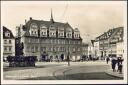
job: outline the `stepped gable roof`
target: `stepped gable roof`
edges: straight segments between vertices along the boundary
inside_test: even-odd
[[[15,38],[11,31],[11,29],[10,31],[7,27],[3,26],[3,39],[14,39]],[[6,37],[8,36],[5,36],[5,33],[8,32],[10,33],[10,36]]]

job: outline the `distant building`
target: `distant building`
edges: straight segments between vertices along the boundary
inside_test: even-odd
[[[120,30],[117,35],[120,36],[118,38],[118,42],[116,44],[116,51],[117,57],[123,57],[124,51],[124,39],[123,38],[124,34],[123,31],[124,33],[123,29],[120,29]]]
[[[3,26],[3,57],[5,60],[7,56],[15,56],[15,38],[11,31],[12,30],[10,30]]]
[[[25,20],[25,25],[20,25],[17,29],[21,31],[18,31],[18,36],[21,37],[21,42],[22,42],[24,47],[23,52],[25,56],[33,55],[38,57],[39,60],[42,59],[42,56],[46,58],[44,59],[48,59],[52,56],[54,58],[56,58],[57,55],[59,58],[63,56],[64,58],[65,59],[66,59],[68,54],[70,55],[70,59],[79,59],[82,53],[82,39],[80,35],[80,32],[78,28],[73,29],[69,24],[70,23],[63,23],[54,21],[53,17],[51,12],[51,17],[50,21],[38,20],[37,20],[30,18],[30,20],[28,21]]]
[[[118,52],[117,54],[117,50],[119,50],[118,47],[119,49],[119,45],[120,45],[122,49],[124,48],[123,44],[122,45],[118,43],[122,43],[120,42],[124,43],[123,42],[123,33],[124,35],[123,31],[123,27],[119,27],[112,30],[116,30],[115,31],[109,39],[109,50],[108,55],[111,56],[112,55],[117,56]]]
[[[90,58],[94,58],[95,57],[94,54],[94,40],[90,40],[92,41],[88,44],[88,57]]]
[[[94,55],[95,57],[99,57],[99,59],[101,55],[100,52],[99,48],[100,46],[99,47],[100,44],[98,40],[95,40],[94,43]]]
[[[123,40],[123,27],[116,27],[118,28],[114,28],[109,30],[103,34],[97,37],[96,38],[94,44],[94,48],[95,50],[100,49],[97,51],[98,53],[98,55],[100,55],[102,59],[105,59],[105,56],[117,56],[118,53],[117,50],[122,49],[123,49],[123,44],[122,46]],[[95,48],[95,46],[97,43],[97,48]],[[120,44],[121,48],[119,48],[119,46]],[[99,47],[98,45],[99,42]],[[97,53],[94,54],[96,55]]]
[[[82,46],[82,55],[88,56],[88,44],[83,43]]]

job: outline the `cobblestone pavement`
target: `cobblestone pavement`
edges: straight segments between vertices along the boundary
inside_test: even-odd
[[[5,66],[4,69],[4,79],[12,80],[12,79],[16,80],[14,79],[21,79],[25,80],[23,79],[34,80],[32,79],[41,80],[39,79],[44,80],[54,80],[65,79],[65,76],[63,75],[72,75],[81,73],[80,76],[83,73],[96,73],[96,72],[104,74],[103,72],[107,71],[105,70],[110,70],[110,64],[106,64],[106,62],[102,61],[98,61],[92,62],[94,61],[90,61],[88,62],[70,62],[70,66],[68,66],[67,62],[38,62],[36,63],[36,67],[23,67],[9,68]],[[78,77],[78,75],[76,79],[80,79]],[[69,78],[71,78],[70,76]]]

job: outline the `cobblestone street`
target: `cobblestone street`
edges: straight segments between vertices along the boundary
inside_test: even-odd
[[[71,79],[76,80],[96,80],[101,79],[105,80],[116,79],[124,79],[122,78],[121,78],[113,76],[107,74],[106,72],[111,69],[110,64],[111,63],[107,64],[106,63],[105,61],[98,61],[92,62],[94,61],[91,61],[87,62],[70,62],[70,66],[68,66],[67,62],[38,62],[36,63],[36,67],[19,67],[13,68],[7,67],[7,64],[4,68],[4,79],[10,80],[17,79],[15,80],[19,79],[18,80],[20,79],[25,80],[23,79],[32,80],[73,80]]]

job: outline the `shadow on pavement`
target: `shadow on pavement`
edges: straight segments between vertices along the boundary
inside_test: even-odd
[[[73,80],[71,79],[76,80],[121,80],[124,78],[121,78],[113,76],[108,75],[104,72],[94,72],[92,73],[81,73],[73,74],[65,75],[65,79],[68,80]]]
[[[44,65],[40,66],[30,67],[5,67],[4,66],[3,71],[10,71],[19,70],[32,69],[44,68],[56,66],[61,66],[59,65],[45,65],[43,66]]]
[[[72,74],[63,76],[59,76],[53,77],[54,76],[41,77],[31,78],[25,79],[21,79],[24,80],[122,80],[123,78],[116,77],[108,75],[104,72],[97,72],[95,73],[84,73]]]

